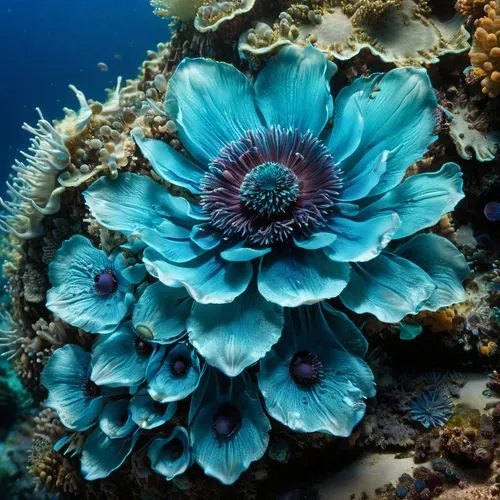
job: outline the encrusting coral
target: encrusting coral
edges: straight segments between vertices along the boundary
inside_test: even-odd
[[[473,45],[469,55],[473,66],[478,69],[484,94],[492,98],[500,95],[500,44],[499,40],[500,26],[500,3],[495,1],[491,1],[483,8],[487,16],[476,19]]]

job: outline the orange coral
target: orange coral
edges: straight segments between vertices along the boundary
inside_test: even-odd
[[[490,1],[484,8],[486,16],[476,20],[475,24],[476,28],[473,45],[469,56],[474,67],[481,72],[482,78],[481,83],[483,87],[483,93],[491,97],[495,97],[500,95],[500,43],[498,38],[500,37],[500,2]]]
[[[417,317],[420,324],[424,325],[429,327],[432,332],[444,332],[452,330],[453,325],[453,321],[456,315],[455,310],[449,307],[447,308],[443,308],[435,312],[425,311],[420,312]]]
[[[483,11],[484,7],[489,0],[458,0],[456,8],[460,14],[465,15],[472,15],[475,17],[480,17]]]

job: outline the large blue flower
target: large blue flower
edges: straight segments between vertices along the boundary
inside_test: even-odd
[[[149,178],[131,173],[120,174],[116,180],[101,178],[85,192],[86,201],[99,224],[141,239],[146,246],[143,259],[149,272],[168,286],[184,287],[196,302],[187,328],[192,342],[208,362],[233,377],[263,356],[279,339],[283,324],[283,307],[293,307],[339,296],[347,306],[357,312],[371,312],[384,321],[398,321],[408,314],[415,314],[434,297],[433,306],[440,307],[464,297],[462,286],[454,271],[463,265],[457,249],[449,250],[441,269],[451,284],[448,294],[435,294],[439,278],[424,270],[413,257],[383,251],[393,241],[433,225],[463,197],[461,173],[457,164],[445,164],[439,172],[419,174],[402,181],[409,165],[421,158],[434,139],[436,99],[425,69],[403,68],[357,80],[338,94],[334,108],[329,82],[337,67],[312,47],[287,46],[269,61],[253,83],[233,66],[205,59],[184,59],[170,80],[164,110],[177,124],[179,137],[190,156],[181,154],[162,141],[146,138],[140,129],[132,133],[138,145],[159,176],[200,196],[199,205],[169,194],[163,186]],[[439,238],[430,244],[439,249],[446,244]],[[333,128],[326,126],[333,117]]]
[[[88,239],[80,235],[76,235],[65,241],[57,252],[49,267],[49,278],[53,287],[47,293],[47,308],[71,325],[80,328],[90,333],[108,333],[114,330],[127,313],[133,301],[132,285],[142,280],[145,273],[144,267],[141,263],[129,267],[124,256],[117,252],[109,257],[103,251],[96,249]]]
[[[208,369],[191,402],[189,419],[190,423],[190,434],[194,457],[206,474],[226,484],[233,484],[252,462],[262,457],[267,448],[269,440],[270,423],[261,406],[256,387],[249,382],[245,374],[232,378],[227,378],[213,369]]]
[[[350,435],[354,427],[365,414],[365,399],[375,396],[374,377],[369,367],[361,358],[366,354],[367,344],[361,332],[345,315],[326,304],[286,309],[286,318],[284,332],[280,340],[260,362],[259,387],[265,399],[267,410],[271,416],[295,431],[304,432],[323,432],[346,437]]]
[[[72,430],[84,431],[93,426],[97,419],[105,403],[105,398],[101,388],[90,379],[91,367],[91,355],[78,346],[69,344],[55,350],[41,374],[41,383],[47,388],[49,395],[44,405],[55,410],[64,426]]]

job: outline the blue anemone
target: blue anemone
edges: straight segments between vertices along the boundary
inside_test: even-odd
[[[431,389],[426,391],[413,400],[411,407],[411,415],[412,419],[422,424],[425,428],[436,427],[442,427],[453,414],[453,404],[450,397],[437,389]]]
[[[186,344],[180,343],[171,348],[163,347],[153,356],[149,364],[147,373],[148,385],[148,392],[153,399],[162,403],[166,403],[183,399],[189,395],[197,388],[202,372],[199,358],[195,351]]]
[[[362,334],[347,317],[329,306],[314,305],[286,310],[285,329],[280,340],[260,362],[259,387],[263,395],[269,415],[295,431],[304,432],[323,432],[346,437],[350,435],[354,427],[365,414],[365,399],[375,395],[374,377],[369,367],[361,358],[366,353],[366,344]]]
[[[337,67],[311,46],[303,48],[294,45],[282,48],[262,69],[254,84],[233,66],[206,59],[183,59],[171,78],[164,105],[167,114],[176,123],[180,140],[190,156],[179,153],[163,141],[146,138],[140,129],[133,130],[134,139],[160,178],[200,195],[199,205],[169,194],[165,187],[149,178],[132,173],[121,173],[117,179],[101,178],[83,194],[93,215],[101,225],[141,240],[146,247],[143,256],[148,272],[168,286],[183,286],[197,303],[188,324],[190,339],[208,362],[233,377],[255,362],[277,342],[283,326],[282,308],[310,304],[338,296],[348,308],[360,313],[371,312],[384,321],[396,322],[428,305],[439,307],[463,298],[463,290],[456,264],[461,258],[455,248],[449,250],[438,274],[420,267],[418,256],[383,251],[389,243],[433,225],[463,197],[460,167],[448,162],[439,172],[418,174],[403,180],[407,167],[421,158],[435,138],[437,101],[425,69],[402,68],[356,80],[337,95],[334,108],[329,82]],[[441,279],[448,280],[446,294],[436,293]],[[439,250],[445,240],[438,237],[430,244]],[[333,128],[325,127],[333,118]],[[225,310],[219,305],[231,303]]]
[[[144,279],[145,270],[142,264],[128,267],[125,257],[118,252],[108,257],[103,251],[96,249],[88,239],[80,235],[75,235],[63,243],[49,266],[49,277],[52,287],[47,293],[47,308],[69,324],[91,333],[109,333],[114,330],[127,313],[133,301],[132,285]]]
[[[138,393],[133,396],[130,402],[130,408],[129,408],[132,420],[140,427],[143,429],[152,429],[158,427],[171,420],[175,414],[177,407],[176,403],[163,404],[152,399],[151,397],[145,389],[141,389]]]
[[[213,369],[208,369],[199,387],[192,397],[190,412],[190,436],[195,459],[207,475],[215,478],[225,484],[233,484],[250,464],[264,455],[269,442],[270,423],[262,408],[256,387],[249,382],[245,374],[230,379]]]
[[[177,426],[168,437],[157,437],[150,443],[147,454],[150,461],[152,470],[158,474],[164,476],[167,480],[171,480],[175,477],[185,472],[192,462],[192,456],[188,432],[183,427]]]
[[[129,436],[139,428],[132,418],[129,411],[129,399],[120,399],[118,400],[108,402],[104,407],[99,418],[99,427],[105,435],[112,439],[123,438]]]
[[[55,410],[64,426],[72,430],[84,431],[93,426],[97,419],[105,403],[105,399],[101,389],[90,379],[91,365],[91,355],[78,346],[69,344],[56,350],[50,358],[41,374],[41,384],[47,388],[49,395],[44,405]]]

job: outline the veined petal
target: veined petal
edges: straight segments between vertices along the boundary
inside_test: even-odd
[[[383,253],[371,261],[353,264],[349,283],[340,296],[343,303],[349,308],[358,314],[367,313],[373,314],[381,321],[389,323],[399,322],[407,314],[416,314],[437,288],[431,277],[419,267],[407,260],[395,255],[387,253]]]
[[[320,134],[333,113],[333,102],[329,82],[337,70],[336,65],[328,61],[323,53],[309,45],[304,48],[294,45],[289,45],[281,49],[277,55],[269,60],[256,79],[255,91],[258,107],[264,116],[267,127],[279,125],[285,128],[297,129],[303,133],[310,131],[316,136]]]
[[[192,313],[188,321],[188,329],[190,341],[209,364],[216,367],[230,377],[237,376],[246,368],[259,360],[279,339],[284,322],[282,309],[277,305],[267,301],[260,295],[254,285],[250,285],[246,291],[229,304],[220,305],[214,304],[194,304]]]
[[[177,123],[179,138],[190,154],[200,163],[207,164],[219,155],[221,149],[232,141],[242,138],[248,130],[259,129],[262,125],[257,113],[252,85],[245,75],[229,64],[199,58],[195,59],[185,58],[178,66],[174,74],[169,81],[169,88],[165,100],[165,111]]]
[[[295,249],[291,252],[280,252],[274,251],[262,259],[259,270],[258,281],[259,292],[269,301],[285,307],[295,307],[299,305],[315,303],[325,299],[338,296],[346,286],[349,279],[349,264],[332,261],[322,249],[314,251]]]
[[[177,403],[171,403],[163,405],[153,400],[146,390],[147,389],[141,389],[138,393],[133,396],[130,402],[130,413],[133,420],[141,429],[152,429],[160,426],[171,420],[175,414],[177,407]]]
[[[400,224],[399,216],[396,213],[388,211],[363,220],[353,220],[341,217],[333,217],[329,223],[329,228],[335,233],[337,237],[325,250],[331,259],[340,262],[362,262],[370,260],[377,256],[389,243]]]
[[[271,247],[261,248],[258,249],[245,246],[245,242],[236,245],[221,252],[221,257],[225,260],[232,262],[244,262],[256,259],[261,257],[271,252],[272,251]]]
[[[104,407],[99,418],[99,427],[106,436],[112,439],[122,438],[130,436],[133,432],[137,430],[137,424],[132,419],[128,411],[129,405],[128,399],[121,399],[108,402]]]
[[[133,311],[132,322],[138,335],[148,341],[163,344],[169,344],[174,342],[184,335],[186,328],[186,322],[191,310],[192,301],[183,288],[176,288],[165,286],[161,281],[148,286],[137,302]]]
[[[178,152],[165,142],[160,140],[142,138],[142,134],[132,132],[132,136],[139,147],[144,156],[151,164],[156,173],[166,181],[172,184],[183,187],[187,189],[194,194],[200,194],[200,182],[205,172],[202,168],[192,162],[185,156]]]
[[[352,169],[361,170],[363,166],[362,159],[372,149],[376,149],[378,154],[387,151],[386,168],[377,185],[372,190],[370,195],[382,194],[400,183],[408,167],[423,156],[429,146],[436,138],[434,131],[437,124],[435,113],[437,100],[425,69],[409,68],[398,68],[383,74],[374,74],[367,78],[359,78],[340,92],[335,101],[335,113],[332,137],[326,142],[338,146],[340,151],[331,150],[333,155],[345,156],[336,135],[344,135],[344,120],[349,120],[353,113],[352,98],[358,101],[363,120],[363,129],[361,138],[357,147],[352,154],[344,159],[340,166],[347,177]],[[358,140],[356,134],[354,142]]]
[[[435,234],[419,234],[403,245],[398,247],[395,253],[417,265],[430,275],[437,288],[422,306],[422,309],[433,311],[465,300],[466,293],[462,284],[471,271],[463,254],[448,240]]]
[[[149,273],[156,277],[167,286],[184,286],[188,292],[197,302],[214,304],[231,302],[247,288],[252,275],[252,266],[247,262],[228,262],[215,255],[206,254],[186,264],[176,264],[168,262],[159,254],[150,249],[145,250],[143,260]]]
[[[453,210],[456,205],[464,196],[462,174],[458,165],[453,163],[446,163],[438,172],[419,174],[410,177],[397,187],[388,192],[379,199],[361,211],[360,216],[371,216],[380,212],[388,210],[396,212],[401,220],[401,225],[394,235],[394,239],[403,238],[429,226],[436,224],[443,215]]]

